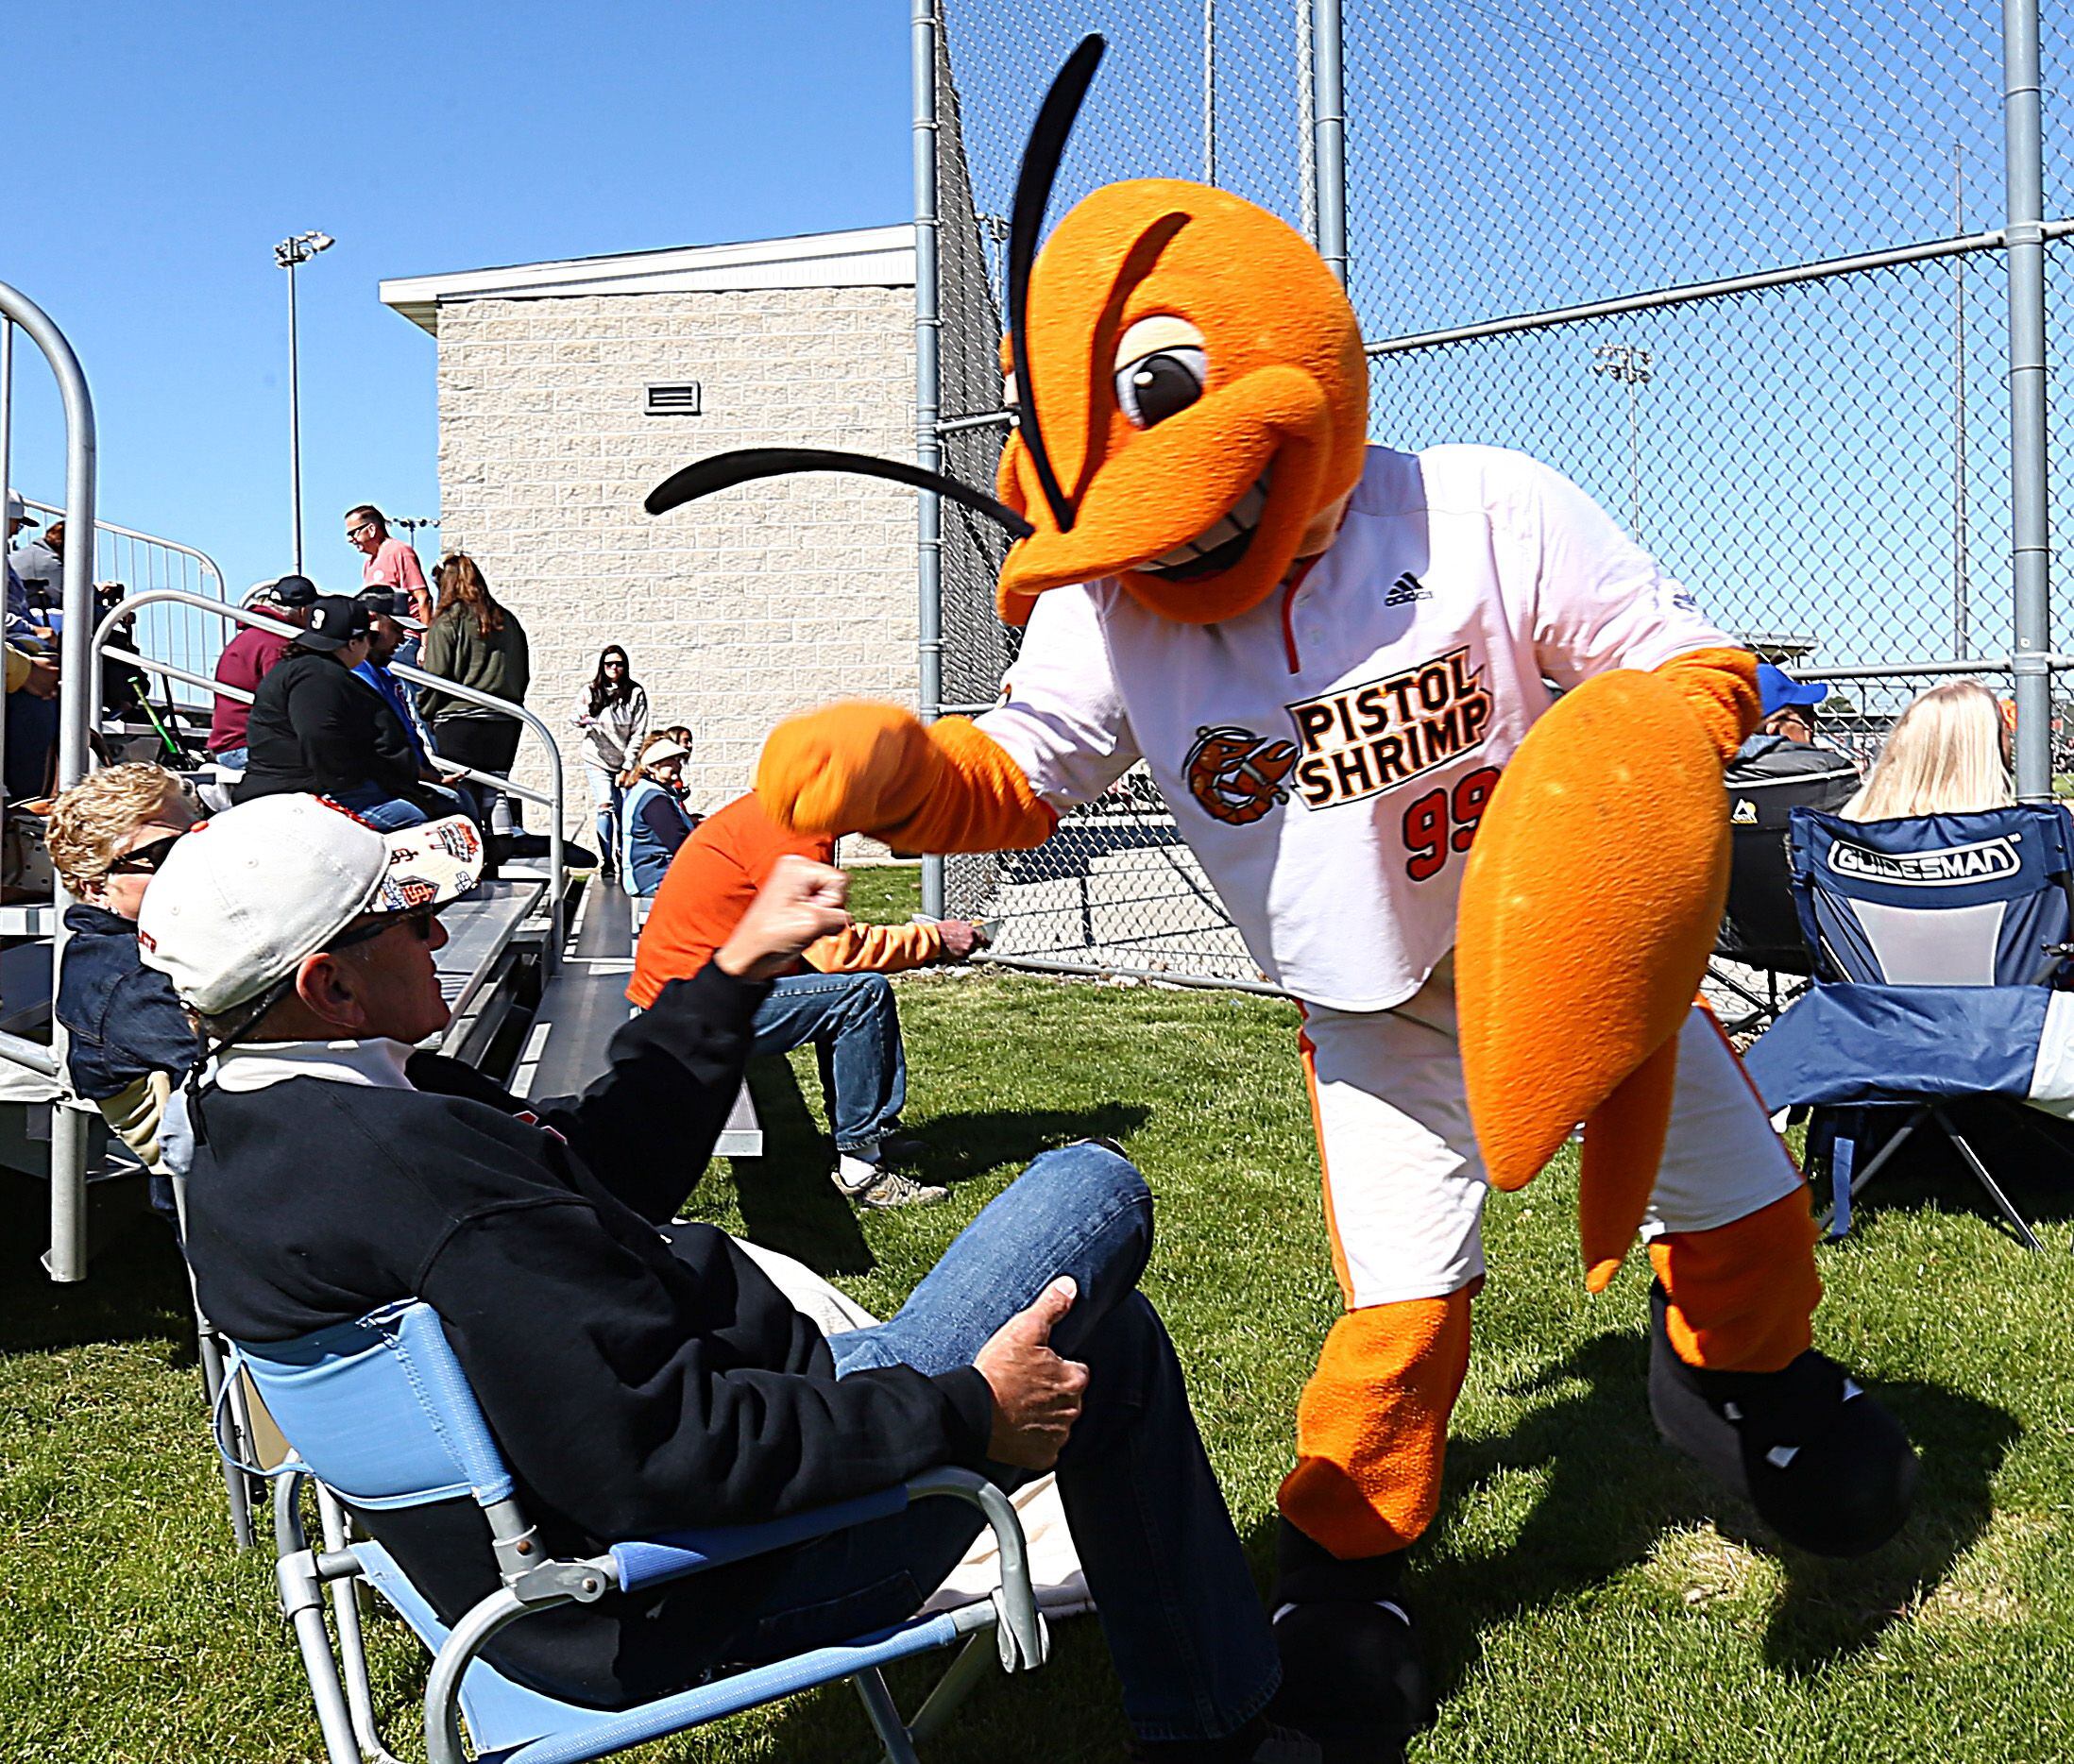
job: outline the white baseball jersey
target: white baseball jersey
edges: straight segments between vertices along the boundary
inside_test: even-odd
[[[1503,449],[1449,445],[1414,455],[1374,447],[1332,549],[1246,615],[1215,625],[1188,626],[1147,611],[1113,582],[1051,589],[1039,597],[1002,703],[978,723],[1023,766],[1039,796],[1059,809],[1092,801],[1142,756],[1261,969],[1298,997],[1344,1011],[1384,1011],[1414,995],[1453,943],[1462,866],[1493,786],[1527,728],[1554,701],[1543,677],[1566,688],[1610,668],[1650,669],[1692,650],[1734,646],[1586,494],[1548,467]]]

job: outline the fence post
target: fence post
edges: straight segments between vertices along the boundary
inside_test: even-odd
[[[2051,673],[2045,658],[2050,648],[2047,419],[2046,307],[2039,0],[2003,0],[2005,164],[2012,460],[2012,561],[2014,607],[2014,662],[2017,712],[2015,749],[2017,794],[2026,801],[2051,799]]]
[[[1312,0],[1312,103],[1318,249],[1343,287],[1349,280],[1349,267],[1346,225],[1346,175],[1342,17],[1340,0]]]
[[[941,408],[937,77],[938,53],[937,0],[914,0],[911,23],[913,101],[912,159],[914,206],[916,382],[916,460],[929,471],[941,470],[942,443],[938,429]],[[919,500],[917,538],[919,711],[925,722],[938,718],[942,700],[942,502],[936,492],[923,491]],[[928,854],[922,861],[922,911],[930,917],[941,917],[945,905],[943,857]]]

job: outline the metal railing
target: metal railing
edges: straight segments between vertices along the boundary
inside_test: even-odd
[[[509,717],[533,732],[546,751],[551,788],[543,792],[502,775],[445,761],[442,770],[545,807],[551,815],[548,856],[551,933],[543,959],[550,973],[559,958],[566,932],[566,875],[564,834],[565,785],[560,749],[545,721],[523,706],[404,664],[391,664],[390,671],[399,678]],[[246,704],[253,703],[253,694],[175,663],[160,660],[110,641],[112,631],[130,613],[154,603],[179,603],[237,625],[258,628],[293,638],[299,634],[299,628],[260,613],[176,590],[161,589],[127,599],[104,617],[93,633],[92,652]],[[92,669],[87,700],[92,724],[98,726],[101,710],[99,668]]]
[[[13,331],[18,328],[39,347],[56,378],[62,403],[66,438],[65,518],[71,539],[63,559],[60,653],[62,676],[75,682],[75,691],[60,694],[57,780],[61,790],[84,776],[90,749],[83,697],[76,688],[88,673],[94,601],[92,580],[95,533],[96,434],[91,393],[76,354],[60,330],[38,305],[9,285],[0,282],[0,485],[9,470]],[[60,1093],[52,1108],[49,1199],[50,1243],[43,1264],[53,1281],[69,1282],[83,1280],[86,1270],[86,1167],[91,1107],[72,1094],[65,1071],[65,1031],[53,1014],[51,1045],[47,1052],[9,1038],[0,1043],[0,1057],[56,1082]],[[52,890],[51,997],[54,1001],[68,932],[61,920],[69,897],[54,875]]]
[[[230,598],[222,568],[206,551],[167,537],[101,520],[96,522],[94,571],[96,583],[121,583],[134,602],[152,590],[173,588],[220,602]],[[144,620],[140,630],[145,643],[154,651],[196,670],[205,670],[210,660],[205,623],[189,617]],[[25,496],[25,506],[53,517],[61,517],[62,510]],[[206,708],[209,700],[204,694],[183,700],[190,707]]]

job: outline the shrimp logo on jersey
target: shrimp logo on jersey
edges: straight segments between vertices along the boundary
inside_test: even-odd
[[[1257,821],[1288,799],[1284,785],[1299,755],[1294,743],[1271,740],[1237,726],[1199,727],[1182,768],[1191,793],[1209,816],[1227,824],[1245,825]]]
[[[1286,705],[1302,747],[1295,771],[1296,789],[1308,808],[1323,808],[1367,799],[1439,768],[1484,745],[1494,706],[1481,669],[1472,667],[1466,646],[1382,679],[1359,684]]]

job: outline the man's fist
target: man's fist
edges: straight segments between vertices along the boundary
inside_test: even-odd
[[[943,956],[948,961],[964,961],[977,950],[985,947],[987,940],[983,927],[973,922],[961,920],[944,920],[938,926]]]
[[[770,979],[787,971],[809,943],[848,927],[850,918],[845,907],[849,878],[840,870],[791,855],[780,857],[761,890],[714,959],[724,973],[752,981]]]
[[[1069,1276],[1052,1281],[1031,1305],[1010,1319],[986,1342],[974,1363],[990,1386],[995,1406],[987,1454],[992,1461],[1032,1470],[1046,1470],[1055,1463],[1080,1414],[1089,1373],[1083,1365],[1059,1357],[1048,1345],[1050,1331],[1075,1303],[1078,1286]]]
[[[856,699],[791,718],[779,724],[766,740],[756,772],[756,791],[765,809],[785,828],[814,834],[874,833],[901,824],[926,800],[944,767],[922,722],[898,706]]]

